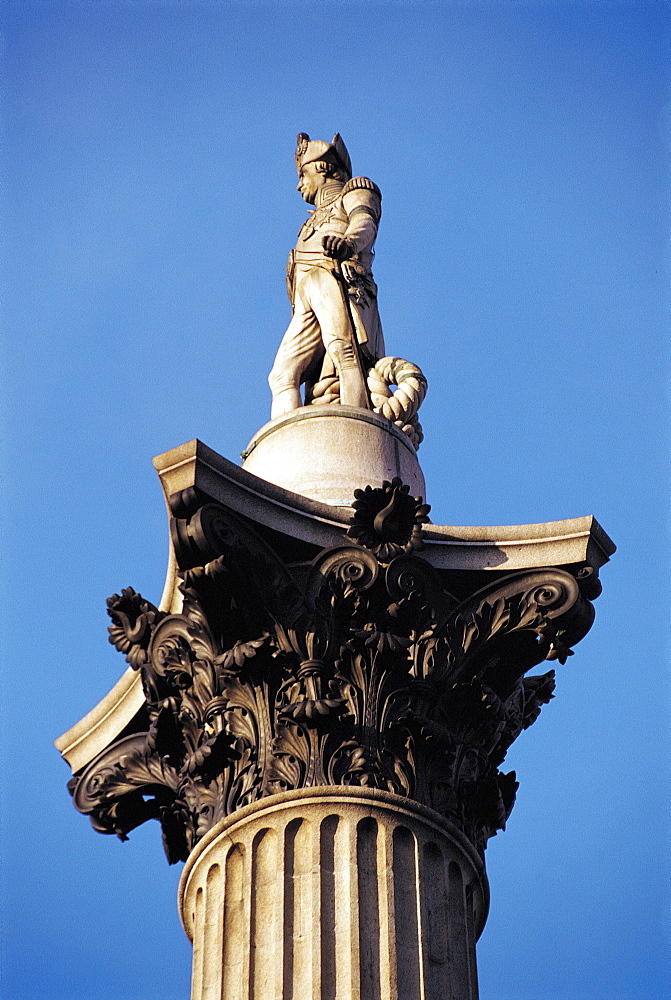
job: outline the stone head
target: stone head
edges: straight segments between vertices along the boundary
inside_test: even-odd
[[[306,133],[300,133],[297,138],[297,146],[295,156],[299,179],[297,189],[306,201],[314,203],[319,188],[329,180],[335,179],[345,181],[351,178],[352,174],[351,162],[345,144],[337,132],[331,143],[320,140],[311,140]]]

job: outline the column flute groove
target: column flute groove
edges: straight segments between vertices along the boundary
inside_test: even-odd
[[[194,945],[193,1000],[431,1000],[475,1000],[469,957],[472,950],[462,871],[466,871],[483,910],[486,906],[486,881],[481,861],[459,832],[437,814],[389,793],[366,789],[325,787],[268,797],[216,826],[191,856],[180,885],[181,913]],[[449,893],[445,892],[447,864],[450,872]]]

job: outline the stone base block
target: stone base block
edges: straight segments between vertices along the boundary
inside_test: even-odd
[[[425,484],[414,447],[403,433],[385,418],[368,410],[334,405],[303,407],[270,422],[258,431],[243,454],[243,468],[256,476],[303,496],[336,506],[351,506],[354,489],[370,485],[376,487],[398,476],[409,485],[411,495],[425,497]]]
[[[487,916],[488,888],[482,860],[458,830],[433,811],[395,795],[367,788],[323,787],[273,795],[243,809],[214,827],[191,853],[180,882],[180,909],[183,925],[194,946],[192,1000],[431,1000],[477,1000],[475,944]]]

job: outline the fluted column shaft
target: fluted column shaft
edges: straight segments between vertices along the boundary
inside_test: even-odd
[[[192,852],[180,883],[180,910],[184,927],[194,946],[192,1000],[456,1000],[477,1000],[475,944],[486,919],[488,889],[482,861],[460,832],[432,810],[392,794],[364,788],[324,787],[274,795],[241,810],[213,828]]]

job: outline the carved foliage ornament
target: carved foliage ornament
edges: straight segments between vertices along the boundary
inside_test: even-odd
[[[184,860],[209,828],[236,809],[278,791],[318,785],[358,785],[389,790],[433,807],[456,824],[479,850],[505,823],[515,799],[516,775],[498,771],[510,745],[552,696],[555,671],[526,678],[525,673],[545,659],[567,659],[570,643],[579,640],[591,626],[592,610],[573,576],[555,568],[511,574],[460,602],[446,592],[432,567],[416,555],[429,508],[397,480],[358,492],[349,543],[322,552],[313,562],[307,581],[299,588],[277,555],[245,522],[217,504],[202,504],[195,495],[174,497],[172,531],[182,578],[183,608],[180,614],[164,614],[130,588],[109,599],[110,640],[142,677],[150,728],[113,744],[69,783],[77,809],[90,816],[95,829],[125,838],[134,827],[152,817],[160,820],[168,861]]]

